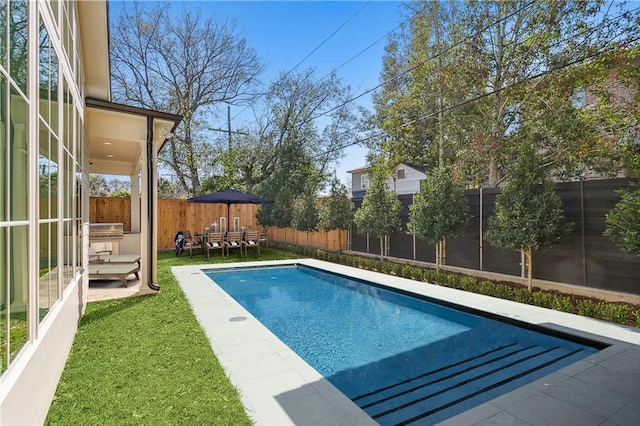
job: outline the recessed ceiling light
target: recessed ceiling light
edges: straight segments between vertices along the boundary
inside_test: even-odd
[[[105,145],[112,145],[112,143],[110,142],[104,142]]]
[[[115,156],[111,154],[107,154],[108,159],[109,158],[113,158]]]

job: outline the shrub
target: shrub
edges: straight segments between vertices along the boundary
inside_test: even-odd
[[[478,288],[479,293],[486,295],[492,296],[495,294],[495,290],[496,284],[492,282],[484,280],[479,283]]]
[[[460,284],[462,289],[466,291],[472,292],[476,292],[478,289],[479,285],[476,279],[472,277],[463,277],[461,280]]]
[[[551,307],[555,310],[564,312],[568,312],[570,313],[574,311],[574,307],[571,298],[564,296],[558,295],[553,296]]]
[[[551,308],[553,303],[553,297],[551,294],[543,292],[534,292],[533,291],[532,296],[533,303],[537,306],[548,308]]]
[[[456,274],[452,274],[442,273],[442,280],[447,287],[456,288],[460,288],[461,286],[461,281],[464,277]]]
[[[513,295],[513,300],[520,303],[528,304],[532,304],[533,301],[532,294],[528,289],[523,288],[519,288],[514,290]]]
[[[503,284],[496,284],[494,288],[494,296],[503,299],[511,299],[513,294],[513,290],[510,286]]]
[[[600,318],[610,321],[620,323],[626,323],[631,317],[633,313],[633,309],[628,305],[609,303],[601,303],[600,306]]]
[[[429,283],[436,283],[436,275],[434,270],[428,269],[426,269],[422,271],[422,280]]]
[[[590,299],[582,299],[577,302],[577,311],[579,315],[585,316],[593,318],[597,318],[599,309],[598,303]]]

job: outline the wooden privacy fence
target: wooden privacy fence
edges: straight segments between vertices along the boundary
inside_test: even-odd
[[[192,232],[203,232],[204,228],[220,222],[222,217],[227,217],[227,205],[220,203],[192,203],[182,199],[159,199],[157,215],[158,219],[158,249],[173,249],[175,244],[174,237],[178,230],[188,230]],[[286,228],[276,228],[270,227],[268,231],[268,240],[330,250],[338,250],[339,232],[343,232],[340,238],[343,250],[347,247],[347,231],[324,231],[308,233]],[[131,200],[128,198],[90,197],[90,223],[123,223],[124,232],[131,232]],[[253,204],[230,204],[229,209],[229,218],[228,227],[233,228],[234,218],[238,217],[239,225],[249,229],[255,229],[262,230],[262,226],[258,224],[255,216],[260,206]]]

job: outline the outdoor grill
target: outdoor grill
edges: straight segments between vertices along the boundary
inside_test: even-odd
[[[89,226],[89,238],[90,242],[110,241],[114,241],[123,239],[123,223],[91,223]]]

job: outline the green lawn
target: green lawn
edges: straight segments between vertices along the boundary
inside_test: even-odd
[[[245,413],[237,391],[230,383],[213,352],[186,299],[170,270],[171,266],[205,263],[201,255],[175,257],[172,252],[158,254],[158,282],[161,286],[161,292],[149,296],[89,303],[80,324],[67,362],[46,420],[47,425],[248,425],[252,422]],[[241,258],[238,253],[222,260],[220,256],[213,256],[209,263],[232,262],[236,261],[286,259],[296,255],[263,248],[260,256],[251,250],[248,257]]]

